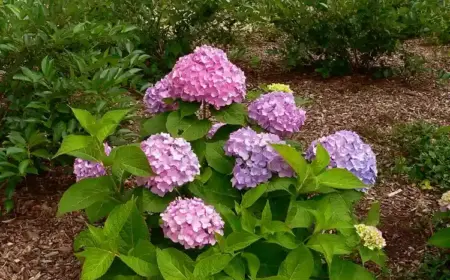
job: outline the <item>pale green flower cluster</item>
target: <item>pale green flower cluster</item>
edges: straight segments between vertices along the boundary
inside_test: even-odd
[[[292,93],[294,92],[290,89],[289,85],[283,84],[274,83],[267,86],[267,87],[270,92],[281,92]]]
[[[371,250],[377,249],[381,249],[386,246],[386,242],[382,235],[381,231],[377,229],[377,228],[373,226],[369,226],[362,224],[357,224],[359,225],[355,225],[356,231],[359,236],[364,243],[363,245]]]
[[[446,211],[450,211],[450,191],[447,191],[447,192],[443,194],[440,200],[438,200],[439,206],[441,207],[441,211],[445,212]]]

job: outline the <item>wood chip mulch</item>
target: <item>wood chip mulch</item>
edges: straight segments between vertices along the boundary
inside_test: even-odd
[[[61,217],[56,217],[57,205],[64,191],[75,181],[71,175],[65,175],[61,170],[57,170],[40,177],[29,177],[18,189],[15,195],[15,212],[1,218],[0,225],[0,280],[48,280],[52,279],[65,280],[79,279],[80,266],[78,260],[74,257],[72,244],[74,236],[84,228],[86,221],[81,214],[75,213]]]

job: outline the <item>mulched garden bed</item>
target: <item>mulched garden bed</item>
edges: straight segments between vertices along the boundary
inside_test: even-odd
[[[300,96],[310,98],[313,102],[306,107],[307,113],[307,123],[296,138],[306,145],[318,137],[329,134],[341,129],[353,130],[359,133],[368,143],[372,144],[377,155],[380,174],[377,184],[365,197],[358,207],[358,215],[364,216],[372,201],[380,201],[382,205],[381,222],[380,227],[387,241],[386,252],[389,258],[390,277],[381,273],[378,279],[408,279],[407,275],[417,269],[427,249],[426,241],[432,233],[430,217],[437,208],[436,201],[438,194],[433,192],[425,192],[403,177],[392,174],[391,170],[394,164],[396,153],[389,138],[393,126],[400,123],[418,120],[423,120],[450,125],[450,95],[447,88],[436,85],[433,79],[428,77],[412,84],[399,80],[373,80],[366,76],[355,75],[324,80],[316,76],[281,72],[271,61],[257,70],[245,68],[251,87],[263,83],[287,83]],[[85,227],[86,220],[81,214],[75,213],[61,217],[55,217],[57,204],[64,191],[75,179],[60,169],[38,177],[31,177],[19,187],[15,195],[16,207],[14,213],[1,218],[0,229],[0,279],[9,280],[22,279],[32,280],[43,279],[79,279],[80,265],[72,253],[73,237]]]

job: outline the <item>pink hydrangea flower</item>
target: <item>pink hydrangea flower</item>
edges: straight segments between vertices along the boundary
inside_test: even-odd
[[[208,46],[202,46],[196,48],[194,52],[188,55],[182,57],[178,60],[169,76],[171,81],[171,96],[180,98],[185,101],[190,101],[205,102],[211,104],[217,109],[235,102],[241,102],[245,99],[246,89],[245,76],[243,71],[229,61],[226,54],[222,50]]]
[[[208,140],[209,139],[212,139],[217,131],[223,126],[227,124],[223,123],[219,123],[221,122],[213,124],[207,135]]]
[[[170,91],[171,86],[170,85],[170,79],[166,76],[156,83],[153,87],[149,87],[147,90],[143,100],[146,108],[149,113],[155,114],[176,109],[177,105],[175,104],[167,104],[164,99],[172,97]]]
[[[74,173],[76,176],[76,181],[79,181],[85,178],[91,178],[103,176],[107,174],[106,170],[102,163],[100,162],[94,162],[85,160],[78,158],[76,158],[74,162]],[[104,143],[104,150],[107,155],[109,155],[111,151],[111,147],[106,143]]]
[[[194,180],[196,175],[200,175],[200,165],[197,156],[193,151],[189,142],[181,138],[174,138],[165,133],[161,133],[150,136],[146,141],[141,142],[141,148],[147,156],[150,165],[155,175],[153,176],[144,178],[140,177],[136,180],[138,184],[146,185],[153,192],[161,196],[165,196],[165,193],[173,191],[174,188],[185,184]]]
[[[305,122],[306,116],[306,112],[299,108],[297,108],[294,97],[292,93],[280,92],[271,92],[260,97],[250,104],[248,108],[249,118],[255,121],[260,126],[270,132],[282,136],[289,136],[296,132],[298,132]]]
[[[165,236],[174,242],[179,243],[187,249],[196,247],[200,248],[209,244],[213,245],[216,243],[215,234],[223,235],[224,222],[213,206],[205,205],[201,199],[197,198],[187,199],[177,198],[176,200],[172,201],[164,212],[160,214],[163,222],[161,226]]]

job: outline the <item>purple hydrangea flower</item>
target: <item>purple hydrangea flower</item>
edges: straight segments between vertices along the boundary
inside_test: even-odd
[[[170,79],[166,76],[156,83],[153,87],[149,87],[147,90],[143,100],[146,108],[149,113],[155,114],[176,109],[176,104],[168,104],[164,102],[164,99],[172,97],[170,91]]]
[[[201,199],[197,198],[187,199],[178,198],[171,202],[167,208],[161,215],[163,223],[161,226],[165,236],[174,242],[179,243],[187,249],[191,248],[202,247],[209,244],[214,245],[216,242],[215,237],[215,233],[223,235],[224,222],[221,217],[216,211],[213,206],[205,205]]]
[[[372,185],[375,183],[377,175],[376,157],[369,144],[364,143],[357,133],[350,131],[342,130],[328,136],[320,138],[312,142],[306,153],[306,158],[312,160],[315,156],[317,143],[320,142],[324,148],[328,151],[331,160],[329,167],[334,168],[344,168],[350,171],[367,185]]]
[[[229,61],[226,55],[222,50],[208,46],[202,46],[196,48],[194,52],[179,59],[169,75],[171,80],[171,96],[180,98],[185,101],[190,101],[205,102],[211,104],[217,109],[235,102],[243,102],[246,92],[245,76],[243,71]]]
[[[275,134],[261,133],[259,134],[250,128],[246,127],[238,130],[232,133],[224,148],[227,155],[234,156],[237,158],[233,171],[232,185],[238,189],[251,188],[255,187],[259,184],[267,181],[272,177],[273,173],[277,173],[281,177],[290,177],[294,176],[292,169],[284,161],[274,150],[269,144],[273,144],[277,143],[282,144],[286,143]]]
[[[212,139],[217,131],[223,126],[227,124],[225,123],[219,123],[221,122],[213,124],[207,135],[208,140],[209,139]]]
[[[271,92],[260,97],[250,104],[248,108],[249,118],[254,120],[260,126],[270,132],[282,136],[288,136],[295,132],[298,132],[305,121],[306,117],[306,112],[296,106],[294,97],[292,93],[282,92]]]
[[[194,180],[195,176],[200,174],[200,165],[197,156],[192,150],[190,143],[181,138],[174,138],[165,133],[161,133],[150,136],[147,140],[141,142],[141,148],[147,156],[150,165],[155,175],[150,177],[142,178],[137,178],[137,183],[150,187],[151,191],[161,196],[177,187]]]
[[[106,175],[107,172],[106,172],[105,168],[101,162],[94,162],[85,160],[78,158],[76,158],[74,162],[74,173],[76,176],[76,181],[79,181],[85,178],[91,178],[98,177]],[[104,150],[107,156],[108,155],[109,155],[111,151],[111,147],[106,143],[104,143]]]

